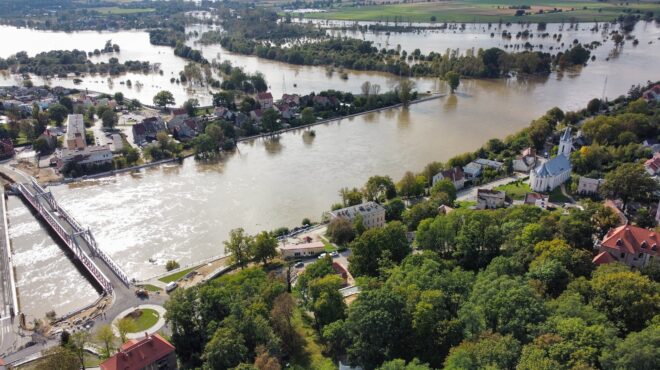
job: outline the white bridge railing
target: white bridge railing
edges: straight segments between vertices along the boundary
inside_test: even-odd
[[[104,252],[99,247],[90,230],[84,228],[64,209],[57,203],[51,193],[46,191],[33,179],[29,186],[19,183],[16,187],[19,193],[23,196],[51,227],[55,232],[100,285],[106,293],[110,293],[114,290],[112,283],[79,245],[76,237],[81,237],[88,245],[90,250],[94,256],[99,256],[109,268],[119,279],[125,286],[130,286],[130,280],[118,265]],[[72,232],[68,231],[51,212],[51,210],[58,213],[72,228]],[[41,203],[40,198],[47,202],[50,210]]]

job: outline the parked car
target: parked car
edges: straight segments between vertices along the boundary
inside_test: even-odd
[[[339,257],[339,253],[337,251],[333,251],[331,254],[332,257],[335,258]]]
[[[294,266],[294,267],[299,268],[300,268],[304,267],[304,263],[301,261],[299,262],[297,262]]]
[[[172,291],[178,287],[178,284],[175,282],[171,282],[167,284],[165,288],[166,292],[168,292],[168,293]]]
[[[318,257],[318,259],[321,259],[327,256],[329,254],[325,253],[321,253]]]

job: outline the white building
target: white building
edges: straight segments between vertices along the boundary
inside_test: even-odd
[[[517,158],[513,160],[513,170],[515,171],[527,173],[528,172],[537,166],[537,162],[536,151],[532,148],[527,148],[521,152],[521,153]]]
[[[85,128],[82,114],[71,114],[67,116],[67,121],[66,128],[67,126],[66,139],[66,148],[70,150],[78,150],[86,148]]]
[[[58,168],[69,162],[75,162],[81,165],[97,165],[106,164],[112,162],[113,156],[109,146],[105,145],[98,146],[91,146],[78,150],[72,150],[65,148],[58,152],[57,157]]]
[[[279,248],[283,258],[287,259],[292,258],[306,257],[310,257],[315,256],[324,252],[325,251],[325,247],[324,243],[320,241],[315,242],[296,244],[287,244]]]
[[[384,226],[385,222],[385,208],[374,202],[368,202],[344,208],[329,212],[332,219],[340,217],[345,218],[351,222],[353,222],[358,215],[362,216],[363,225],[367,228],[380,227]]]
[[[569,127],[562,134],[559,145],[558,155],[538,167],[530,172],[530,185],[533,191],[538,192],[549,192],[559,186],[570,178],[572,168],[569,159],[572,148],[572,139]]]
[[[580,177],[577,190],[577,193],[582,195],[597,194],[601,184],[604,182],[604,179],[596,179],[584,177]]]
[[[452,182],[452,183],[457,190],[463,188],[465,183],[465,176],[463,170],[459,167],[454,167],[454,168],[447,170],[442,171],[433,176],[432,180],[432,184],[435,185],[439,181],[446,179]]]
[[[504,191],[491,190],[487,189],[477,189],[477,203],[476,208],[481,210],[486,209],[493,209],[500,208],[505,206],[505,199],[506,195]]]

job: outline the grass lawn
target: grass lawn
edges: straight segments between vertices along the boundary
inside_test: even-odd
[[[494,188],[494,190],[503,191],[505,192],[507,196],[515,200],[523,200],[526,194],[532,191],[528,184],[521,181],[517,181],[507,184],[498,186]]]
[[[183,277],[190,272],[197,268],[197,266],[179,271],[170,275],[165,276],[158,279],[160,281],[166,283],[172,282],[178,280]]]
[[[291,358],[290,365],[290,369],[296,370],[311,369],[327,370],[336,369],[331,359],[324,356],[322,352],[322,346],[320,343],[318,335],[308,318],[302,316],[299,309],[296,312],[293,318],[293,322],[297,332],[305,340],[304,348],[301,354]]]
[[[153,292],[157,292],[162,291],[162,289],[154,285],[148,284],[138,286],[147,291]]]
[[[134,319],[136,325],[135,326],[136,330],[133,332],[140,332],[145,330],[155,325],[158,321],[160,316],[159,316],[158,312],[152,309],[141,309],[142,313],[137,319]]]
[[[469,208],[476,205],[478,203],[474,201],[456,201],[457,208]]]
[[[555,203],[565,203],[570,202],[570,199],[565,196],[561,191],[561,187],[556,187],[549,195],[549,201]]]
[[[327,252],[332,252],[337,250],[339,248],[337,248],[329,242],[326,238],[322,237],[321,240],[324,244],[324,251]]]
[[[571,1],[511,0],[498,1],[494,0],[460,0],[462,1],[401,4],[362,6],[357,7],[350,4],[344,4],[328,12],[305,14],[309,18],[373,21],[403,21],[430,22],[432,16],[436,17],[436,22],[513,22],[559,22],[572,20],[583,21],[611,21],[628,9],[638,10],[643,13],[647,11],[660,12],[660,4],[631,2],[627,5],[619,5],[615,3],[606,3],[583,0]],[[515,17],[515,9],[507,9],[512,5],[531,5],[532,9],[527,11],[535,14]],[[555,8],[561,9],[561,12],[547,13]],[[544,14],[536,14],[542,9]]]
[[[98,8],[89,8],[89,10],[93,10],[103,14],[132,14],[152,12],[156,10],[153,8],[131,8],[109,7],[100,7]]]

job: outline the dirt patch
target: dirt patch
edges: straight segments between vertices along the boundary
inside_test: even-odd
[[[42,184],[50,182],[55,182],[60,181],[64,178],[59,174],[52,168],[38,168],[35,164],[28,162],[20,161],[15,167],[20,170],[32,176],[36,179]]]

